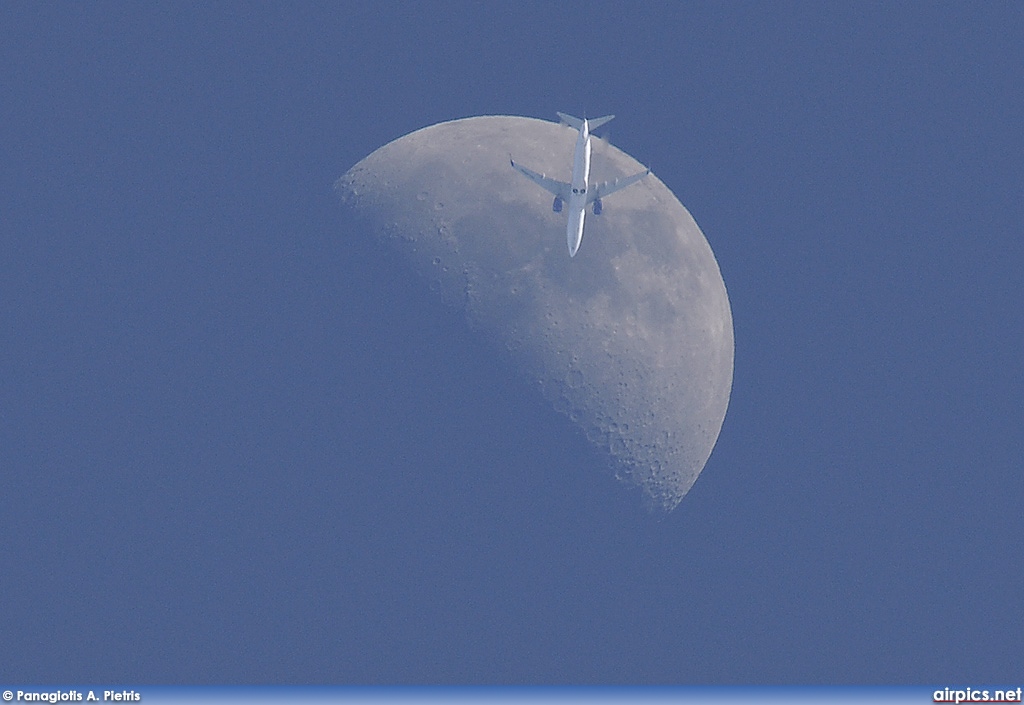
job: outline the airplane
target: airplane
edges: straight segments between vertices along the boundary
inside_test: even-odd
[[[586,207],[592,204],[594,216],[601,215],[603,208],[602,199],[615,192],[632,185],[650,173],[650,168],[633,175],[589,187],[589,179],[591,155],[591,130],[601,126],[613,119],[614,114],[592,120],[580,119],[564,113],[557,112],[561,122],[580,131],[575,148],[571,183],[561,182],[517,164],[510,156],[511,166],[555,196],[552,207],[554,212],[561,213],[564,203],[568,202],[567,242],[570,257],[574,257],[582,241]]]

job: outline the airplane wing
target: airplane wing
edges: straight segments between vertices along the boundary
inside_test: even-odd
[[[604,198],[611,194],[627,187],[639,181],[650,173],[650,168],[643,172],[602,183],[588,189],[587,204],[589,204],[600,198]]]
[[[510,159],[512,167],[551,193],[565,201],[569,200],[569,195],[571,191],[571,184],[552,179],[518,164]]]

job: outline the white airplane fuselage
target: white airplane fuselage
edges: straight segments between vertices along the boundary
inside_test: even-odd
[[[575,146],[571,185],[572,189],[567,206],[567,243],[570,257],[574,257],[582,242],[587,201],[587,188],[589,181],[591,154],[591,145],[588,121],[584,118]]]

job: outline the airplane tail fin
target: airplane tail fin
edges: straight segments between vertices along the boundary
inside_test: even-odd
[[[580,119],[562,112],[556,112],[562,123],[570,126],[578,130],[582,130],[583,121]],[[597,119],[588,120],[589,128],[591,131],[612,120],[616,116],[612,115],[608,115]]]

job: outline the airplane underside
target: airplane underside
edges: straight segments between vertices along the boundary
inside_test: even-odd
[[[591,186],[589,182],[591,148],[590,129],[606,123],[614,117],[610,115],[593,120],[581,119],[562,113],[558,113],[561,122],[579,131],[574,153],[572,179],[571,183],[561,182],[517,164],[510,158],[512,167],[554,195],[552,210],[556,213],[561,213],[565,204],[569,200],[569,216],[567,224],[567,242],[570,256],[574,257],[582,241],[586,207],[592,204],[593,215],[598,216],[603,212],[603,198],[640,180],[650,173],[649,169],[631,176]]]

